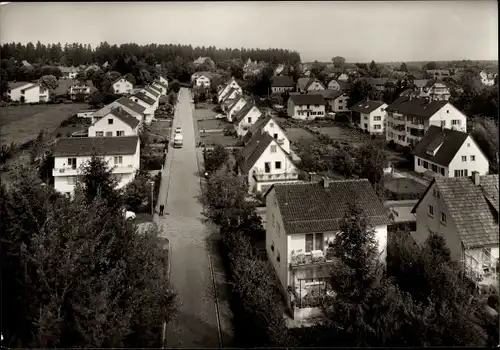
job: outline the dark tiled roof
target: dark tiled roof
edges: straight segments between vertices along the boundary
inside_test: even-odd
[[[390,79],[384,78],[368,78],[367,81],[368,84],[373,85],[385,85],[388,81]]]
[[[30,84],[35,84],[31,82],[21,81],[19,82],[10,82],[8,83],[9,87],[9,89],[15,89],[26,85],[26,86],[30,85],[31,86]]]
[[[468,134],[463,132],[449,129],[442,129],[439,127],[431,125],[420,142],[415,147],[413,151],[413,155],[443,166],[448,166],[456,154],[467,138]],[[427,150],[434,150],[441,145],[441,146],[434,156],[427,153]]]
[[[249,142],[243,149],[241,153],[242,159],[240,162],[239,166],[241,170],[244,174],[247,174],[264,152],[267,148],[274,140],[268,133],[258,133],[253,135]]]
[[[156,97],[159,97],[160,95],[160,93],[158,91],[153,88],[149,86],[147,86],[143,89]]]
[[[295,85],[293,80],[291,77],[284,75],[286,76],[273,76],[271,86],[274,87],[292,87]]]
[[[234,121],[234,122],[236,125],[240,123],[250,111],[255,106],[253,103],[247,102],[240,111],[236,112],[234,116],[233,115]]]
[[[54,156],[58,157],[69,156],[90,156],[95,150],[98,154],[107,155],[130,155],[135,153],[139,140],[138,136],[123,136],[119,137],[86,137],[62,138],[58,140],[54,153]]]
[[[347,90],[351,89],[351,83],[349,82],[341,81],[339,82],[340,86],[340,90],[346,91]]]
[[[155,102],[156,101],[145,94],[146,93],[140,92],[136,92],[136,93],[132,95],[141,100],[152,106]]]
[[[314,79],[312,78],[306,77],[308,78],[303,77],[298,79],[297,84],[298,89],[306,89],[311,83]]]
[[[367,100],[360,102],[351,107],[351,111],[357,112],[360,113],[370,113],[384,104],[384,102],[382,101],[370,100],[366,101]]]
[[[480,176],[480,185],[476,186],[470,177],[447,178],[443,177],[436,178],[435,181],[442,197],[447,206],[448,212],[465,247],[470,248],[499,244],[498,204],[499,198],[499,179],[498,175],[487,175],[485,176]]]
[[[128,108],[137,113],[142,114],[143,114],[145,110],[146,109],[133,101],[126,97],[123,97],[115,101],[116,102]]]
[[[295,105],[324,105],[327,103],[326,102],[322,95],[318,94],[299,94],[295,95],[290,95],[290,99],[292,100]]]
[[[236,97],[233,101],[228,107],[228,111],[230,111],[240,100],[244,100],[246,101],[243,96],[238,96],[240,97]]]
[[[429,100],[425,98],[410,98],[406,96],[398,98],[390,105],[385,110],[392,112],[397,112],[405,115],[418,117],[429,118],[432,116],[448,103],[448,101],[443,101]]]
[[[350,201],[356,198],[357,202],[364,210],[368,220],[373,225],[385,225],[389,223],[386,210],[367,179],[360,179],[356,180],[350,180],[330,181],[328,188],[324,188],[322,183],[276,184],[274,186],[279,207],[287,234],[302,234],[314,232],[320,232],[337,231]]]
[[[341,90],[339,91],[338,91],[326,89],[325,90],[315,91],[317,90],[309,91],[308,94],[317,95],[321,95],[326,100],[333,100],[345,94],[345,92]]]
[[[235,91],[239,91],[238,90],[232,87],[222,96],[221,97],[221,101],[223,101],[228,97]]]
[[[127,124],[134,129],[139,123],[139,120],[128,113],[124,110],[118,107],[116,107],[111,110],[111,113]]]
[[[426,86],[429,80],[425,79],[415,79],[413,82],[413,84],[419,88],[422,88]]]

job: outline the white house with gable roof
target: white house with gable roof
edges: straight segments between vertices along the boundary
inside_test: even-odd
[[[137,119],[119,107],[117,107],[110,110],[104,117],[98,120],[88,128],[88,137],[106,137],[133,136],[138,135],[140,123]]]

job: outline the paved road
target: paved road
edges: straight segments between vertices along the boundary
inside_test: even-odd
[[[200,190],[200,181],[195,144],[193,110],[189,89],[182,88],[179,93],[179,101],[176,108],[173,129],[181,126],[184,139],[184,146],[180,149],[173,149],[171,143],[164,168],[158,204],[165,204],[166,215],[160,219],[156,214],[155,219],[164,230],[164,235],[169,239],[171,246],[171,280],[173,287],[178,293],[178,299],[180,303],[179,313],[167,327],[166,346],[170,348],[220,348],[220,338],[224,339],[226,335],[224,329],[228,322],[227,317],[221,320],[223,327],[219,326],[218,308],[216,302],[212,269],[212,264],[218,266],[218,261],[212,262],[218,257],[210,257],[208,252],[210,245],[207,239],[210,235],[210,231],[202,221],[202,207],[197,200]],[[216,269],[216,279],[219,274]],[[222,327],[221,337],[219,331]],[[223,317],[228,313],[223,312]]]

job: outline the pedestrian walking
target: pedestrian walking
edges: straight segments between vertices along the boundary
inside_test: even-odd
[[[160,216],[163,216],[164,206],[162,203],[159,208],[160,212],[159,213]]]

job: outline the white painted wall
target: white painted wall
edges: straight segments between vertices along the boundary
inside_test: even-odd
[[[242,89],[239,85],[235,80],[233,77],[229,83],[225,85],[223,89],[218,93],[218,97],[219,101],[231,88],[237,89],[240,93],[242,93]]]
[[[432,162],[429,161],[419,157],[415,156],[414,159],[414,167],[415,171],[419,173],[423,173],[426,171],[432,171],[432,165],[436,165],[438,168],[436,173],[446,177],[450,177],[449,173],[449,169],[448,167],[444,167],[436,163]],[[444,174],[441,173],[441,168],[444,168]],[[423,162],[427,162],[427,168],[425,168],[425,163]]]
[[[141,106],[145,108],[144,114],[145,118],[145,123],[150,125],[154,117],[154,113],[156,109],[154,105],[150,105],[144,101],[134,96],[131,96],[128,98]]]
[[[338,82],[335,80],[331,80],[328,84],[328,89],[331,90],[338,91],[340,90],[340,86],[339,82]]]
[[[464,132],[467,132],[466,116],[460,111],[451,104],[449,102],[444,106],[429,119],[429,124],[441,127],[441,123],[444,122],[444,127],[452,130],[452,126],[457,130]],[[452,120],[459,120],[461,124],[457,125],[452,125]]]
[[[129,125],[117,117],[110,113],[106,116],[96,122],[96,123],[89,127],[89,137],[96,137],[96,132],[103,132],[103,136],[107,136],[106,132],[110,132],[113,134],[110,136],[117,136],[117,131],[124,131],[124,136],[132,136],[137,135],[137,127],[134,129]],[[109,119],[113,119],[113,123],[109,124]]]
[[[27,88],[30,84],[25,84],[27,85],[21,86],[16,88],[11,90],[11,91],[8,95],[12,101],[21,101],[21,97],[24,96],[25,103],[32,103],[47,102],[49,98],[49,93],[48,89],[46,89],[37,84],[37,86],[26,90],[22,94],[22,90]]]
[[[323,85],[320,81],[316,80],[315,80],[308,86],[307,91],[320,91],[325,90],[324,86]]]
[[[280,143],[280,144],[282,148],[285,152],[290,153],[290,142],[284,131],[275,121],[271,119],[263,128],[263,130],[267,132]]]
[[[248,131],[251,126],[254,125],[257,120],[262,116],[262,113],[255,105],[246,115],[240,122],[239,124],[235,126],[236,130],[238,136],[244,136]]]
[[[360,123],[359,125],[362,130],[367,130],[371,134],[385,134],[385,130],[386,114],[385,109],[387,106],[387,104],[384,104],[379,107],[370,113],[360,113]],[[376,120],[375,121],[376,117],[380,117],[380,120]],[[380,129],[374,127],[376,126],[380,126]]]
[[[150,86],[152,87],[157,90],[157,91],[161,93],[161,95],[166,95],[166,93],[167,89],[163,86],[162,85],[155,82]]]
[[[128,94],[133,88],[133,84],[125,79],[123,78],[113,84],[113,89],[116,95],[117,94]]]
[[[329,101],[329,105],[330,105],[332,111],[336,113],[339,112],[348,112],[349,110],[347,106],[348,100],[349,102],[349,97],[347,94],[343,94],[335,99]]]
[[[317,117],[322,118],[325,116],[325,105],[309,105],[309,111],[310,109],[309,116],[307,111],[307,105],[295,105],[291,99],[289,99],[287,105],[287,111],[288,115],[294,119],[305,120],[313,120],[317,118]],[[311,112],[317,114],[312,116]]]
[[[199,76],[201,77],[196,78],[195,82],[196,86],[200,87],[204,86],[206,87],[210,87],[211,82],[210,79],[204,76]]]
[[[249,186],[249,193],[262,192],[268,189],[262,187],[270,184],[287,182],[291,181],[295,181],[298,179],[298,175],[296,167],[292,162],[289,155],[278,145],[276,141],[273,141],[262,154],[260,158],[256,162],[247,175]],[[261,183],[266,179],[258,182],[253,178],[254,171],[259,174],[272,175],[272,180],[265,183]],[[265,174],[265,163],[270,162],[270,172]],[[276,169],[276,163],[277,161],[281,162],[281,169]],[[272,146],[276,146],[276,152],[272,152]]]

